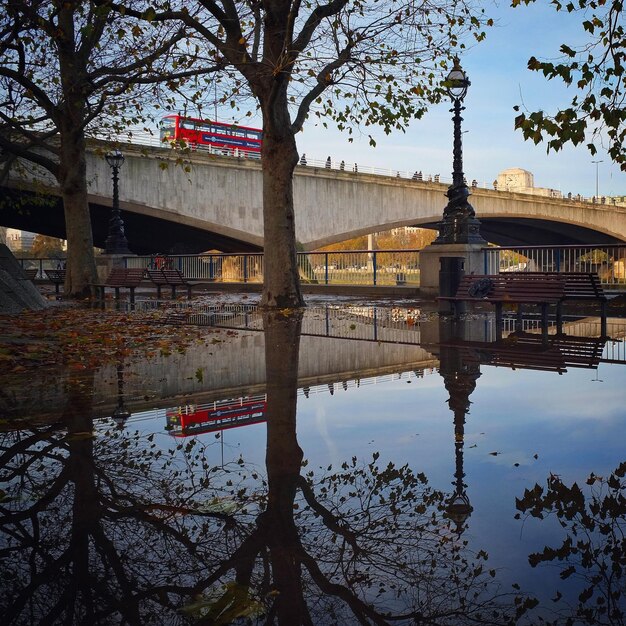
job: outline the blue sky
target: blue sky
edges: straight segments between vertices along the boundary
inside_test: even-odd
[[[487,14],[497,19],[497,26],[489,30],[486,40],[463,54],[460,60],[472,83],[465,101],[466,109],[463,114],[464,168],[467,178],[490,184],[504,168],[519,167],[533,172],[535,185],[590,196],[595,194],[597,167],[600,195],[626,195],[626,177],[604,152],[592,157],[584,146],[566,148],[560,152],[547,155],[545,146],[525,142],[520,133],[513,129],[515,113],[513,106],[523,104],[530,110],[542,109],[548,113],[557,111],[557,104],[566,105],[571,99],[574,91],[555,81],[546,81],[543,76],[527,70],[527,59],[533,55],[539,58],[555,58],[562,43],[571,44],[582,40],[581,16],[555,12],[544,0],[533,5],[512,9],[506,5],[486,7]],[[330,154],[334,160],[392,170],[409,171],[421,170],[425,174],[440,174],[443,180],[450,180],[452,168],[452,123],[449,103],[442,103],[428,112],[424,118],[411,124],[406,134],[398,133],[386,137],[382,132],[374,133],[378,146],[371,149],[366,135],[350,144],[347,135],[309,123],[298,137],[299,150],[312,159],[324,159]],[[604,160],[597,166],[592,160]]]

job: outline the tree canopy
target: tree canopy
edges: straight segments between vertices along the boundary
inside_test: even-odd
[[[87,132],[107,137],[143,121],[148,86],[163,80],[176,59],[179,75],[186,75],[186,51],[182,43],[186,35],[182,31],[164,26],[155,27],[124,16],[88,0],[73,0],[65,2],[2,0],[0,6],[0,147],[4,173],[11,167],[21,166],[23,178],[28,179],[28,167],[36,167],[54,177],[58,183],[64,206],[68,257],[66,293],[73,295],[87,295],[96,275],[87,192],[85,153]]]
[[[410,120],[421,117],[428,105],[441,99],[441,79],[450,64],[450,60],[469,36],[481,41],[488,20],[466,0],[436,0],[419,4],[412,0],[369,2],[361,0],[331,0],[327,2],[260,2],[199,0],[180,6],[162,0],[155,3],[101,2],[127,15],[153,23],[178,22],[205,52],[203,56],[222,66],[217,77],[222,87],[222,100],[237,108],[239,98],[250,98],[260,110],[263,122],[263,190],[265,255],[263,305],[275,307],[303,306],[298,279],[292,176],[298,160],[296,134],[303,130],[307,117],[316,115],[325,123],[332,119],[340,129],[350,133],[358,126],[380,125],[386,133],[403,130]],[[207,91],[195,90],[186,94],[193,106],[200,104]]]
[[[567,142],[576,145],[585,143],[593,156],[602,145],[616,164],[626,171],[626,90],[624,86],[624,66],[626,62],[626,35],[623,22],[623,4],[621,0],[552,0],[551,4],[557,12],[580,13],[586,41],[582,44],[563,43],[560,47],[560,57],[556,62],[552,60],[540,60],[533,56],[528,60],[528,68],[532,71],[541,72],[548,80],[559,79],[567,85],[575,87],[575,94],[570,103],[551,115],[543,111],[523,112],[516,117],[515,124],[522,132],[525,139],[530,139],[536,144],[546,140],[548,151],[559,151]],[[527,5],[535,0],[512,0],[512,6]]]
[[[260,109],[263,120],[264,145],[262,154],[265,256],[263,301],[266,306],[302,306],[297,267],[292,175],[298,160],[296,137],[311,114],[319,117],[324,125],[330,120],[351,134],[357,126],[380,125],[386,133],[402,131],[410,120],[420,118],[428,105],[441,99],[441,80],[454,56],[469,40],[480,41],[485,35],[483,28],[491,23],[471,0],[392,1],[332,0],[325,2],[261,2],[198,0],[186,3],[99,0],[60,2],[3,0],[4,17],[0,24],[0,95],[5,106],[0,121],[0,146],[8,163],[21,156],[45,168],[56,177],[62,189],[68,229],[68,293],[82,292],[94,269],[87,271],[91,238],[86,201],[85,133],[112,131],[143,121],[145,85],[160,85],[158,95],[171,105],[173,93],[181,92],[194,108],[210,100],[208,86],[220,86],[220,101],[236,108],[243,97]],[[191,80],[179,90],[183,77]],[[210,74],[210,84],[201,80]]]

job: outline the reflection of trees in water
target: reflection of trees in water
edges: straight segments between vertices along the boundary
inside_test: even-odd
[[[0,505],[0,542],[2,594],[0,604],[4,624],[105,623],[160,624],[169,611],[173,617],[183,595],[186,599],[205,564],[199,557],[212,537],[202,535],[218,523],[220,536],[229,517],[219,512],[201,510],[196,497],[205,490],[192,479],[187,466],[138,437],[125,436],[122,432],[95,433],[89,403],[90,394],[83,379],[69,390],[69,401],[65,417],[65,432],[48,428],[6,437],[0,448],[3,496]]]
[[[286,626],[340,624],[425,624],[508,623],[527,606],[524,600],[501,595],[493,572],[488,569],[484,552],[473,556],[445,519],[446,497],[429,486],[425,476],[374,457],[368,464],[354,458],[336,468],[303,469],[303,453],[297,442],[295,412],[300,316],[265,315],[268,375],[267,479],[243,462],[222,468],[209,463],[213,451],[196,439],[188,439],[169,450],[152,437],[113,429],[95,435],[84,389],[71,396],[63,433],[50,429],[22,433],[18,439],[7,439],[0,449],[4,498],[0,503],[1,609],[5,623],[171,624],[196,620],[203,624],[228,624],[245,615],[262,623]]]
[[[72,431],[27,433],[2,448],[6,496],[2,504],[2,580],[1,612],[7,624],[70,623],[104,623],[161,624],[201,617],[206,624],[210,614],[225,624],[239,614],[265,615],[261,623],[293,624],[366,623],[410,623],[420,613],[442,624],[458,624],[478,618],[482,609],[496,608],[483,558],[469,559],[449,528],[442,523],[444,496],[428,487],[425,476],[413,474],[408,467],[380,466],[376,459],[363,466],[352,460],[336,470],[287,474],[280,480],[293,480],[293,492],[286,489],[257,493],[264,480],[240,464],[237,470],[211,467],[205,462],[211,452],[188,440],[180,457],[150,446],[149,440],[115,431],[95,437],[90,435],[91,421],[76,419]],[[177,612],[185,604],[189,608],[183,616]],[[506,622],[490,616],[486,623]]]
[[[211,582],[229,583],[219,600],[233,608],[242,598],[234,599],[232,582],[247,590],[263,608],[264,617],[261,623],[293,626],[313,624],[424,624],[509,623],[514,607],[507,611],[484,561],[486,554],[471,555],[444,518],[446,504],[444,494],[429,488],[425,476],[416,474],[407,466],[379,463],[377,453],[368,465],[355,458],[334,469],[302,471],[303,454],[296,437],[296,384],[301,317],[292,313],[287,316],[265,312],[266,366],[268,374],[266,459],[268,482],[267,502],[260,508],[255,527],[221,568]],[[196,605],[199,615],[216,614],[218,603],[214,594]]]
[[[517,508],[528,517],[543,519],[549,516],[555,516],[566,533],[559,547],[546,546],[542,551],[529,555],[529,563],[534,567],[544,564],[553,564],[559,568],[561,579],[577,579],[580,586],[578,594],[572,601],[567,591],[555,590],[554,601],[558,624],[623,625],[626,620],[626,463],[625,461],[607,478],[591,475],[587,480],[587,488],[582,488],[575,483],[568,487],[558,476],[549,475],[546,489],[537,484],[531,489],[527,489],[522,498],[516,501]]]

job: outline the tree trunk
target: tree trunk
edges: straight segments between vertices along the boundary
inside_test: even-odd
[[[298,152],[289,117],[286,94],[262,100],[262,108],[264,116],[262,158],[263,186],[264,246],[264,283],[261,305],[267,307],[290,308],[305,306],[301,293],[297,262],[294,205],[293,200],[293,174],[298,161]]]
[[[57,113],[56,125],[59,131],[61,145],[58,181],[63,199],[68,253],[65,294],[71,297],[88,297],[92,295],[92,283],[96,282],[97,275],[93,247],[93,240],[87,192],[86,157],[86,145],[84,127],[86,112],[86,101],[85,94],[89,92],[88,82],[87,59],[76,43],[77,37],[75,20],[79,20],[78,2],[60,3],[58,19],[59,34],[57,39],[60,77],[64,103]]]
[[[92,231],[87,193],[85,140],[82,132],[68,130],[61,133],[60,171],[59,182],[63,200],[67,242],[67,256],[65,292],[69,297],[91,297],[91,285],[96,282],[97,276],[94,254]]]

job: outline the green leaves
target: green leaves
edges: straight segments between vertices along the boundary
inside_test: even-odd
[[[622,463],[607,479],[592,473],[585,482],[585,491],[575,483],[568,487],[558,476],[550,475],[545,489],[538,485],[526,490],[522,498],[515,501],[517,508],[529,517],[540,519],[556,517],[565,535],[557,547],[544,546],[543,550],[529,555],[529,562],[532,567],[555,562],[560,564],[560,579],[565,580],[573,576],[585,583],[571,617],[587,624],[606,623],[620,623],[625,614],[623,608],[623,590],[624,561],[623,539],[626,528],[626,464]],[[553,602],[559,602],[563,595],[557,590]]]
[[[542,73],[549,80],[558,79],[567,85],[575,85],[577,91],[570,103],[551,115],[540,112],[522,114],[515,119],[515,128],[521,130],[525,139],[538,143],[545,140],[549,151],[559,151],[567,142],[576,145],[588,141],[587,146],[591,154],[595,154],[599,143],[608,144],[608,155],[626,172],[626,93],[623,80],[626,61],[626,33],[623,22],[623,6],[621,0],[580,0],[563,5],[555,0],[551,3],[557,11],[581,12],[584,18],[581,22],[581,28],[587,35],[587,41],[575,46],[564,43],[560,46],[561,62],[542,61],[533,56],[528,61],[528,70]],[[512,6],[528,4],[533,0],[513,0]]]
[[[209,623],[215,626],[226,626],[241,618],[249,618],[258,617],[265,612],[264,606],[256,600],[250,597],[248,588],[235,582],[229,582],[220,589],[207,596],[201,597],[181,609],[184,614],[198,619],[202,619],[203,623]]]

